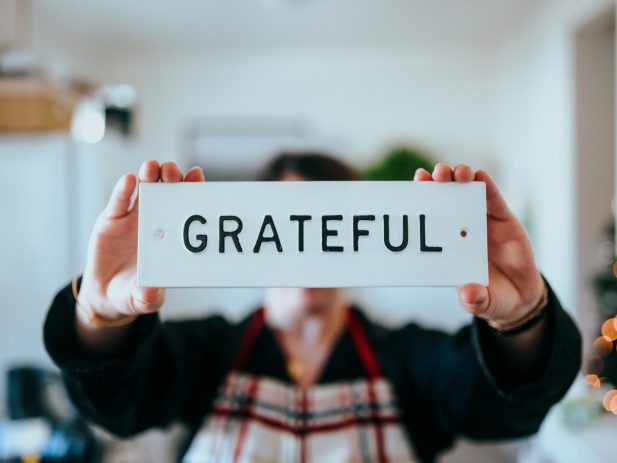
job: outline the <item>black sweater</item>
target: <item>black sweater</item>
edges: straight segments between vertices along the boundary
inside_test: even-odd
[[[474,439],[503,439],[521,437],[535,433],[552,405],[561,399],[576,376],[581,360],[581,340],[577,329],[549,287],[549,303],[546,313],[550,339],[547,364],[541,376],[535,381],[506,392],[487,365],[483,332],[490,329],[479,318],[452,335],[410,324],[394,329],[383,328],[362,316],[369,341],[375,349],[383,372],[393,384],[409,438],[419,460],[432,462],[440,452],[450,447],[459,435]],[[85,416],[116,435],[129,436],[152,427],[165,427],[174,422],[183,422],[195,433],[207,414],[218,387],[229,369],[248,318],[238,323],[231,323],[219,316],[196,320],[161,323],[157,314],[141,316],[134,324],[131,342],[124,351],[112,357],[95,357],[86,353],[80,345],[75,328],[75,303],[69,285],[57,294],[48,313],[44,329],[45,345],[51,357],[60,368],[73,401]],[[284,356],[271,331],[266,327],[258,336],[247,368],[251,373],[268,376],[291,382],[286,370]],[[363,377],[364,373],[348,333],[343,333],[326,364],[319,383],[347,380]]]

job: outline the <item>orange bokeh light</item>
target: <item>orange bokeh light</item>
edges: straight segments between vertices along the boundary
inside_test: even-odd
[[[593,388],[595,389],[599,389],[601,385],[601,381],[597,374],[587,374],[585,377],[586,382]]]
[[[612,341],[616,340],[617,338],[617,327],[614,318],[610,318],[603,323],[601,331],[603,336],[604,336]]]
[[[600,336],[593,342],[593,349],[594,353],[603,357],[607,356],[613,349],[613,344],[610,338],[604,336]]]
[[[617,414],[617,390],[613,389],[608,391],[604,396],[603,401],[603,407],[608,411]]]

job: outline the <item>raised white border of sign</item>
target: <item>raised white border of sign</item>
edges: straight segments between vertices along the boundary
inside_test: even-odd
[[[192,183],[141,183],[139,193],[138,285],[153,287],[360,287],[383,286],[455,286],[466,283],[488,284],[485,183],[449,183],[400,181],[308,182],[214,182]]]

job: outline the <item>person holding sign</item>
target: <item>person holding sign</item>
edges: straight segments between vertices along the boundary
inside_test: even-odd
[[[92,233],[84,275],[59,292],[52,304],[44,327],[45,348],[62,371],[72,397],[85,416],[118,436],[130,436],[146,429],[182,421],[192,432],[179,458],[187,462],[390,462],[433,461],[460,436],[476,439],[507,439],[535,434],[549,409],[562,398],[579,370],[582,344],[576,327],[535,265],[531,244],[521,223],[511,212],[490,175],[463,165],[436,164],[433,172],[417,170],[415,182],[486,182],[489,271],[489,286],[471,282],[457,288],[461,306],[474,316],[472,322],[453,335],[422,328],[412,323],[392,330],[377,325],[350,302],[341,288],[268,288],[262,307],[237,324],[218,316],[193,321],[161,322],[158,315],[166,294],[162,288],[136,287],[137,219],[139,197],[133,206],[130,201],[138,182],[204,182],[202,169],[194,168],[183,174],[175,164],[150,161],[143,164],[137,177],[129,173],[119,180]],[[333,159],[319,155],[283,155],[270,162],[260,177],[265,180],[357,180],[354,170]]]

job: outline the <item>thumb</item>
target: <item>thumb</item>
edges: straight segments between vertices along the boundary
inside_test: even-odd
[[[459,301],[464,308],[473,315],[483,318],[485,318],[490,306],[490,294],[487,287],[474,283],[459,286],[458,291]]]
[[[129,304],[133,313],[138,314],[146,314],[156,312],[161,308],[165,298],[165,292],[163,288],[149,287],[140,287],[134,286],[131,292]]]
[[[126,174],[118,180],[111,195],[105,210],[105,215],[110,219],[118,218],[122,217],[128,213],[131,203],[132,196],[137,184],[137,180],[133,174]]]

